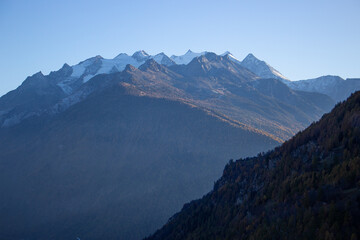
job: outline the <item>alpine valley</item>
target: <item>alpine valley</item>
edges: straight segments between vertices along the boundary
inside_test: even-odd
[[[270,65],[250,54],[242,62],[228,52],[220,55],[210,52],[195,53],[189,50],[185,55],[168,57],[163,52],[153,56],[143,51],[136,52],[131,56],[123,53],[110,60],[97,55],[72,66],[64,64],[62,68],[47,75],[39,72],[27,78],[19,87],[0,97],[0,239],[141,239],[153,233],[187,202],[202,196],[210,190],[229,159],[250,157],[278,146],[331,110],[337,102],[344,100],[353,92],[360,89],[360,79],[343,79],[337,76],[324,76],[309,80],[291,81]],[[307,169],[333,169],[333,157],[337,154],[336,143],[316,142],[317,135],[308,133],[309,137],[301,135],[274,151],[260,157],[228,164],[221,179],[216,182],[214,190],[203,199],[188,205],[161,230],[151,237],[155,239],[190,239],[194,236],[200,236],[210,240],[209,235],[195,235],[213,223],[204,226],[197,223],[192,225],[185,221],[190,217],[197,221],[204,221],[198,213],[217,217],[217,213],[212,204],[223,202],[212,195],[222,191],[231,194],[236,211],[227,207],[223,213],[231,216],[224,221],[228,228],[222,228],[211,236],[225,236],[221,231],[231,229],[230,218],[241,217],[240,224],[249,219],[258,219],[261,210],[267,211],[272,206],[294,213],[286,204],[279,205],[280,197],[268,201],[272,195],[284,190],[268,184],[286,184],[282,181],[293,173],[284,170],[283,175],[275,175],[280,171],[276,164],[286,167],[288,163],[284,156],[295,156],[300,151],[315,151],[320,163],[308,164],[309,159],[301,159],[307,163],[295,173],[300,176]],[[249,174],[256,170],[259,174],[254,175],[251,189],[242,189],[243,178],[238,169],[249,169]],[[358,127],[358,115],[347,117],[345,124]],[[249,229],[246,236],[258,236],[257,221]],[[258,204],[268,204],[263,208],[251,205],[249,200],[256,200]],[[276,212],[271,218],[256,221],[274,220],[281,215]],[[358,140],[355,135],[355,142],[343,143],[343,138],[338,137],[341,144],[356,144]],[[250,206],[251,212],[241,212],[244,205]],[[267,224],[263,232],[272,231],[273,225]],[[271,174],[264,174],[264,168],[273,168]],[[291,195],[287,201],[295,201],[299,195]],[[314,194],[300,189],[296,194]],[[264,181],[274,176],[275,180],[264,185]],[[317,125],[305,131],[318,130]],[[327,202],[332,196],[322,196]],[[352,97],[352,102],[357,101],[357,95]],[[252,193],[262,188],[258,195]],[[237,196],[244,191],[244,197]],[[327,122],[322,119],[321,126]]]

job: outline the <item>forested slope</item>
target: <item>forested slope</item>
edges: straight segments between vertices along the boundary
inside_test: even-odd
[[[185,205],[181,211],[170,219],[165,226],[147,239],[300,239],[359,239],[360,233],[360,92],[356,92],[346,101],[337,105],[330,114],[325,114],[319,122],[313,124],[279,147],[267,153],[260,154],[256,157],[244,159],[240,159],[236,162],[230,161],[225,168],[222,177],[216,182],[213,190],[202,198]]]

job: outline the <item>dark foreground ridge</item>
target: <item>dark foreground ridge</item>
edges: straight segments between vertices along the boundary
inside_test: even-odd
[[[313,124],[282,145],[265,154],[261,154],[253,158],[241,159],[235,162],[231,161],[226,165],[222,177],[216,182],[213,190],[201,199],[193,201],[185,205],[182,210],[171,218],[166,225],[146,240],[169,239],[318,239],[359,239],[360,233],[360,92],[356,92],[346,101],[335,106],[331,113],[324,115],[320,121]]]

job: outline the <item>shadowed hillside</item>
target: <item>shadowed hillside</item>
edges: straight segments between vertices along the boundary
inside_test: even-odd
[[[272,139],[255,131],[247,130],[237,127],[186,104],[169,100],[130,95],[131,90],[117,84],[102,91],[95,92],[85,100],[50,118],[35,117],[13,127],[0,129],[0,191],[2,196],[0,200],[0,239],[80,239],[139,239],[149,234],[158,228],[187,201],[201,196],[208,191],[213,183],[221,174],[221,169],[228,159],[238,155],[245,156],[254,154],[260,150],[268,149],[278,144]]]
[[[328,114],[324,115],[320,121],[314,124],[274,150],[251,158],[241,159],[235,162],[231,161],[226,166],[222,176],[215,184],[213,190],[201,199],[186,204],[181,211],[173,216],[164,227],[147,239],[260,239],[357,239],[360,235],[360,172],[360,92],[356,92],[346,102],[339,104]]]

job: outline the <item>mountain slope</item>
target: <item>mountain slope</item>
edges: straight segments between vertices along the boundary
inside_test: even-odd
[[[59,114],[29,118],[16,126],[0,129],[0,220],[0,239],[101,239],[139,239],[149,234],[159,227],[187,201],[200,196],[210,189],[211,185],[220,174],[220,169],[226,160],[238,155],[247,156],[277,145],[276,141],[258,132],[238,127],[221,118],[190,105],[161,98],[141,97],[138,90],[130,85],[132,71],[142,71],[128,66],[126,71],[111,75],[97,76],[88,81],[86,85],[109,84],[104,89],[93,92],[85,99],[71,106]]]
[[[158,55],[153,56],[153,59],[158,63],[163,65],[170,66],[176,64],[175,62],[162,52],[163,53],[156,54]]]
[[[235,162],[231,161],[225,168],[222,177],[216,182],[212,191],[199,200],[193,201],[183,207],[182,211],[174,215],[163,228],[147,239],[151,240],[160,239],[357,239],[360,233],[360,167],[360,91],[350,97],[346,102],[339,104],[328,114],[324,115],[322,119],[274,150],[253,158],[241,159]]]
[[[187,65],[175,65],[168,67],[158,65],[154,62],[145,64],[139,68],[140,72],[135,69],[131,72],[132,85],[149,95],[165,96],[172,99],[184,99],[193,104],[222,114],[235,121],[260,130],[283,140],[289,138],[297,131],[307,126],[313,121],[319,118],[325,112],[330,110],[334,103],[328,96],[316,93],[306,93],[292,90],[279,80],[269,79],[260,79],[250,71],[231,60],[228,55],[224,56],[219,56],[213,53],[208,53],[195,58]]]
[[[278,71],[265,62],[258,59],[252,54],[250,52],[243,60],[240,64],[254,73],[258,76],[262,78],[273,78],[287,81],[287,78],[285,77]],[[238,60],[234,60],[232,61],[236,61]]]
[[[318,93],[325,94],[331,98],[336,102],[342,101],[349,97],[351,93],[360,90],[360,81],[357,79],[351,79],[345,80],[337,76],[323,76],[318,78],[303,80],[295,81],[291,81],[284,76],[277,70],[272,67],[264,61],[260,60],[250,53],[241,62],[229,53],[224,53],[233,61],[248,69],[261,78],[265,78],[266,79],[271,78],[280,80],[289,87],[294,90],[308,92],[313,92]]]
[[[323,76],[318,78],[305,80],[295,81],[291,81],[285,82],[289,87],[295,90],[299,90],[309,92],[316,92],[325,94],[333,98],[335,102],[343,101],[352,93],[360,89],[360,79],[349,79],[345,80],[337,76]]]
[[[317,119],[324,113],[330,110],[334,103],[328,96],[316,93],[310,94],[301,93],[291,90],[285,85],[279,81],[270,79],[262,80],[245,68],[235,62],[228,55],[220,56],[211,53],[206,54],[195,58],[187,65],[175,65],[168,68],[180,76],[172,85],[186,93],[186,98],[191,99],[194,104],[214,110],[242,123],[269,133],[278,137],[283,140],[289,138],[297,131],[307,126],[313,121]],[[273,95],[269,88],[262,88],[262,84],[256,83],[263,82],[273,83],[274,80],[280,83],[276,85],[280,87],[277,95]],[[297,99],[296,103],[282,97],[289,93],[296,96],[291,99]]]
[[[27,78],[18,88],[6,94],[0,98],[0,126],[4,127],[16,124],[22,121],[22,119],[37,115],[41,111],[52,106],[66,96],[66,95],[58,85],[56,81],[57,75],[66,76],[72,73],[69,65],[65,65],[56,74],[52,73],[45,77],[41,72],[37,73],[32,76]]]

